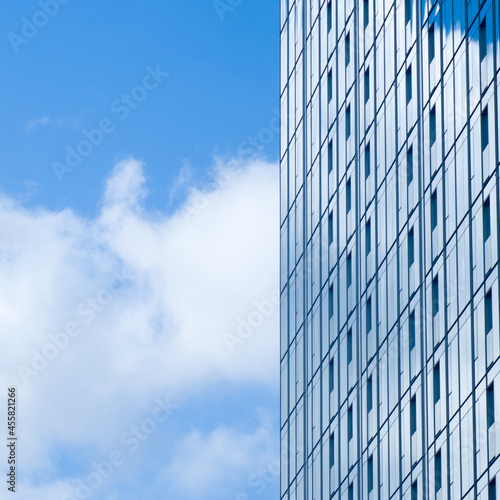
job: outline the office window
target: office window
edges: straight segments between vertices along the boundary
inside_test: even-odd
[[[348,489],[348,500],[354,500],[354,487],[353,483],[350,483]]]
[[[332,358],[329,363],[329,389],[330,393],[333,392],[334,388],[334,363]]]
[[[484,151],[488,145],[489,141],[488,126],[488,107],[486,106],[482,112],[481,115],[481,139],[482,151]]]
[[[416,480],[413,484],[412,482],[411,493],[411,500],[418,500],[418,487],[417,482]]]
[[[485,331],[487,335],[492,329],[493,327],[493,311],[492,294],[492,290],[490,289],[487,293],[485,297]]]
[[[349,104],[346,109],[346,139],[349,139],[351,134],[351,109],[350,104]]]
[[[333,79],[332,70],[329,70],[328,73],[328,84],[327,88],[328,92],[328,102],[330,103],[332,99],[333,93]]]
[[[435,105],[431,108],[430,113],[429,125],[430,127],[430,144],[432,147],[436,141],[436,109]]]
[[[333,242],[333,213],[330,212],[328,218],[328,243],[330,246]]]
[[[436,453],[435,460],[435,489],[436,493],[441,489],[442,483],[442,475],[441,468],[442,470],[441,455],[441,450],[440,450]]]
[[[411,435],[415,434],[417,427],[417,412],[416,397],[415,395],[411,397],[410,404],[410,429]]]
[[[349,288],[351,286],[352,282],[352,257],[350,252],[347,257],[347,288]]]
[[[365,104],[368,103],[370,96],[370,91],[369,72],[369,67],[365,70],[364,77],[364,98]]]
[[[328,173],[330,174],[333,170],[333,144],[331,140],[330,139],[328,146]]]
[[[496,500],[497,496],[496,495],[496,478],[494,478],[489,482],[488,489],[488,500]]]
[[[433,373],[434,397],[434,404],[436,404],[440,399],[440,364],[439,362],[434,366]]]
[[[333,286],[332,284],[329,288],[329,318],[331,319],[333,318],[334,304],[334,293]]]
[[[346,36],[345,45],[345,56],[346,68],[349,64],[350,62],[350,32],[347,32]]]
[[[434,23],[432,23],[429,28],[428,33],[428,50],[429,62],[430,64],[433,60],[435,56],[435,34]]]
[[[433,279],[432,284],[432,312],[434,318],[438,313],[439,311],[439,285],[438,276],[437,276]]]
[[[367,380],[367,411],[368,413],[372,410],[373,406],[373,389],[372,376],[369,376]]]
[[[407,182],[408,186],[410,185],[413,180],[413,150],[412,145],[408,148],[407,155]]]
[[[364,0],[364,27],[365,29],[368,27],[369,21],[369,0]]]
[[[366,242],[365,240],[366,246],[366,253],[367,257],[370,253],[371,251],[371,219],[368,219],[367,223],[366,224]]]
[[[483,206],[483,232],[484,242],[486,242],[490,236],[491,234],[491,227],[490,204],[490,198],[488,197],[484,203]]]
[[[328,0],[327,5],[327,26],[328,32],[329,34],[332,28],[332,1],[330,0]]]
[[[437,190],[434,190],[431,195],[431,229],[432,231],[437,228],[438,220],[438,213],[437,194]]]
[[[411,8],[411,0],[405,0],[405,21],[407,25],[411,20],[411,13],[412,15]]]
[[[412,83],[411,64],[406,71],[406,100],[407,104],[409,104],[412,98]]]
[[[351,209],[351,181],[350,177],[347,181],[346,186],[346,207],[347,213],[349,213]]]
[[[495,415],[494,392],[494,383],[491,383],[487,388],[487,425],[489,429],[495,422]]]
[[[332,468],[335,464],[335,449],[334,438],[334,434],[333,432],[330,436],[329,441],[329,448],[330,468]]]
[[[487,50],[486,29],[486,19],[483,19],[480,24],[479,27],[479,40],[480,58],[481,63],[486,56]]]
[[[348,409],[348,440],[351,441],[353,437],[353,409],[351,404]]]
[[[409,232],[408,241],[408,264],[410,268],[413,265],[414,261],[414,228],[412,227]]]
[[[352,329],[349,329],[347,333],[347,362],[349,365],[352,361],[353,354],[352,350]]]
[[[409,320],[409,348],[411,352],[415,346],[415,312],[414,310],[410,313]]]
[[[367,477],[368,483],[368,492],[370,493],[373,489],[373,455],[371,455],[368,459],[368,472],[368,479]]]
[[[365,180],[369,177],[371,169],[370,158],[370,142],[367,142],[365,149]]]
[[[367,334],[371,332],[372,328],[372,300],[371,296],[370,296],[367,301],[366,308],[366,328]]]

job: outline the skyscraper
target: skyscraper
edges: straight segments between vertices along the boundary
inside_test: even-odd
[[[462,499],[500,499],[500,450],[499,207],[500,1],[424,0],[281,0],[281,433],[282,455],[281,496],[289,500]]]

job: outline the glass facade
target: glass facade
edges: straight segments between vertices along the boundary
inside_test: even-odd
[[[281,442],[282,454],[281,497],[292,500],[478,499],[500,499],[500,384],[499,213],[500,1],[456,0],[281,0]]]

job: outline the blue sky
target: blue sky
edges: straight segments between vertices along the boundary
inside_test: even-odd
[[[144,5],[127,0],[98,3],[42,1],[10,2],[0,21],[0,55],[5,71],[0,83],[0,276],[0,320],[4,350],[0,357],[2,387],[17,385],[20,399],[18,432],[24,446],[19,450],[18,487],[21,497],[41,500],[112,499],[270,499],[279,497],[279,337],[278,290],[279,206],[277,113],[279,105],[279,4],[262,0],[177,2],[149,1]]]
[[[153,0],[144,5],[129,1],[88,4],[72,0],[65,5],[59,5],[59,11],[29,39],[23,36],[27,43],[20,41],[27,21],[43,23],[39,2],[11,3],[0,21],[0,32],[5,34],[0,54],[8,75],[0,82],[2,120],[0,132],[4,143],[11,147],[2,148],[0,159],[2,187],[8,194],[24,196],[29,182],[30,203],[58,208],[69,206],[86,213],[92,212],[100,196],[103,176],[117,158],[132,155],[147,161],[151,195],[148,201],[159,208],[165,207],[165,195],[182,165],[187,162],[200,177],[211,167],[213,154],[232,155],[245,140],[269,125],[279,105],[278,71],[279,55],[278,3],[261,0],[244,0],[232,7],[227,1],[165,2]],[[111,119],[117,127],[62,184],[56,181],[51,164],[64,159],[67,146],[74,147],[84,138],[81,131],[94,129],[104,117]],[[122,120],[111,108],[112,103],[141,83],[149,65],[170,75]],[[271,160],[278,158],[277,136],[262,152]]]

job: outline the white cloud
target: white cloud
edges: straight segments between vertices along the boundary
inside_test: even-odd
[[[200,431],[194,431],[185,437],[177,446],[173,462],[161,474],[186,498],[204,498],[212,493],[217,492],[223,498],[229,497],[229,493],[242,488],[257,488],[260,495],[269,483],[276,482],[279,474],[279,448],[273,435],[274,431],[269,420],[264,418],[258,428],[251,432],[246,432],[233,427],[220,427],[205,436]]]
[[[119,163],[108,180],[99,215],[91,221],[68,211],[28,210],[6,198],[0,199],[0,315],[2,345],[0,381],[4,387],[18,384],[23,408],[19,430],[26,445],[22,461],[26,477],[34,470],[52,470],[51,452],[57,444],[86,447],[98,453],[109,450],[116,438],[145,412],[157,394],[187,399],[208,384],[223,381],[250,382],[278,387],[279,331],[278,307],[252,331],[252,335],[232,351],[226,344],[223,333],[235,335],[239,324],[278,287],[279,220],[277,167],[260,161],[219,163],[216,169],[217,181],[208,192],[194,188],[173,216],[147,212],[142,203],[147,193],[141,162],[131,159]],[[27,384],[20,377],[20,364]],[[68,337],[64,331],[79,335]]]

